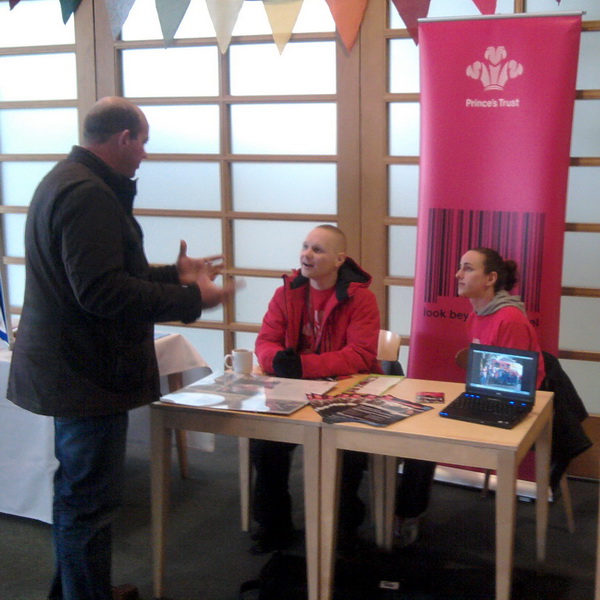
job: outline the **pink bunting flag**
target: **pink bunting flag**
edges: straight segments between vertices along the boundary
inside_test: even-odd
[[[408,30],[410,36],[417,45],[418,43],[418,19],[427,17],[429,10],[430,0],[392,0]]]
[[[337,27],[338,33],[342,41],[348,52],[351,51],[355,43],[364,15],[367,6],[368,0],[326,0]]]
[[[472,0],[482,15],[492,15],[496,13],[497,0]]]

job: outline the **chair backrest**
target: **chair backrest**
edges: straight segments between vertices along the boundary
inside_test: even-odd
[[[399,334],[386,330],[380,330],[379,334],[377,358],[378,360],[397,361],[399,357],[400,347],[402,342],[402,338]]]

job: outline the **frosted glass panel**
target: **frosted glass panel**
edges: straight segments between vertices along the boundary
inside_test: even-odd
[[[9,301],[11,306],[22,306],[24,297],[25,275],[25,265],[6,265],[9,287]]]
[[[231,113],[233,144],[233,153],[254,154],[332,155],[336,153],[336,106],[332,104],[263,104],[259,105],[235,105],[231,107]]]
[[[51,169],[56,164],[52,162],[2,162],[0,165],[0,195],[1,203],[5,205],[20,206],[28,206],[32,198],[34,191],[41,180]]]
[[[564,286],[573,287],[600,287],[600,263],[597,259],[600,254],[600,237],[597,233],[577,232],[565,232],[565,243],[562,281]]]
[[[4,214],[4,231],[6,254],[13,257],[24,257],[25,253],[24,242],[24,235],[26,218],[26,214],[9,214]]]
[[[568,194],[566,220],[569,222],[579,222],[596,223],[600,222],[600,202],[594,201],[598,196],[598,190],[600,190],[600,167],[570,167],[569,172]]]
[[[244,220],[234,221],[235,268],[254,268],[279,270],[286,272],[299,267],[299,257],[302,244],[310,231],[321,223],[272,221]]]
[[[201,106],[143,106],[142,108],[149,122],[150,128],[150,138],[146,147],[147,153],[206,153],[211,154],[219,152],[219,108],[215,105],[203,105]]]
[[[145,238],[144,243],[146,253],[149,263],[174,264],[178,256],[180,240],[186,240],[188,248],[188,255],[194,257],[202,257],[222,253],[221,234],[221,225],[219,219],[176,218],[172,217],[138,217],[138,221],[143,229]]]
[[[556,2],[549,2],[546,0],[527,0],[526,4],[527,8],[527,12],[559,12],[567,10],[570,11],[584,11],[587,13],[583,16],[584,21],[600,19],[600,3],[596,0],[570,0],[568,4],[568,8],[563,4]]]
[[[600,319],[598,319],[598,298],[562,297],[561,302],[559,348],[564,348],[593,351],[600,351]]]
[[[235,95],[273,95],[296,94],[333,94],[336,90],[336,42],[288,43],[282,56],[274,44],[247,45],[235,46],[230,47],[231,93]]]
[[[419,126],[420,108],[418,103],[391,103],[389,108],[390,112],[390,154],[398,156],[417,156],[419,153]]]
[[[121,33],[122,40],[157,39],[163,38],[154,0],[136,0],[130,11]],[[184,17],[176,33],[176,38],[195,37],[215,37],[215,32],[207,8],[205,0],[191,0]]]
[[[600,413],[600,394],[597,393],[600,388],[600,363],[585,361],[580,361],[561,359],[561,365],[569,376],[582,399],[587,409],[590,414],[596,414]]]
[[[235,211],[335,214],[337,210],[337,185],[336,176],[337,168],[334,164],[290,163],[233,163],[232,168],[233,190],[233,205]]]
[[[410,226],[391,226],[389,229],[389,263],[391,276],[408,277],[414,277],[415,270],[416,248],[416,240],[417,228]]]
[[[154,329],[158,332],[181,334],[197,351],[208,364],[213,371],[223,371],[224,348],[222,331],[205,329],[201,329],[193,327],[186,327],[168,326],[160,324]],[[204,321],[205,314],[201,317]]]
[[[270,301],[276,289],[282,285],[282,280],[279,278],[259,278],[249,277],[245,279],[246,284],[246,288],[237,293],[235,299],[236,308],[235,313],[235,321],[245,323],[261,323]]]
[[[26,109],[0,110],[0,153],[67,153],[73,145],[78,143],[78,133],[77,110],[73,108],[62,108],[58,109]]]
[[[218,51],[216,47],[193,47],[186,48],[126,50],[122,52],[124,89],[124,95],[130,97],[169,97],[218,96]]]
[[[138,192],[135,203],[136,208],[148,208],[182,210],[220,210],[220,179],[218,163],[182,162],[166,162],[144,161],[137,173],[138,177]]]
[[[388,310],[388,317],[389,329],[402,335],[408,336],[411,330],[412,308],[414,289],[413,287],[399,286],[391,286],[388,290],[389,305]]]
[[[27,55],[19,56],[5,56],[0,58],[0,101],[44,100],[67,99],[73,99],[77,97],[76,84],[76,77],[75,54],[58,54]],[[0,43],[4,42],[0,37]]]
[[[245,332],[237,332],[234,334],[235,346],[237,348],[245,348],[254,351],[256,339],[259,335],[255,333]],[[259,362],[254,354],[254,365],[256,366]]]
[[[334,31],[335,25],[326,2],[322,0],[304,0],[297,20],[293,29],[293,33],[310,32],[321,32]],[[232,35],[262,34],[261,33],[271,34],[271,29],[262,2],[244,2]]]
[[[405,217],[417,217],[418,209],[418,187],[419,167],[416,165],[389,165],[389,189],[390,199],[389,212],[390,216]]]
[[[390,56],[390,92],[395,93],[410,93],[418,92],[420,88],[419,65],[419,51],[412,39],[400,39],[396,40],[391,40],[389,44]]]
[[[600,55],[600,32],[595,31],[591,32],[582,32],[579,59],[576,89],[600,89],[600,62],[597,60]]]
[[[576,100],[575,105],[573,131],[571,149],[571,155],[578,157],[592,156],[596,157],[600,155],[600,100]]]
[[[475,15],[481,15],[472,0],[431,0],[428,17]],[[389,14],[390,14],[391,27],[401,29],[406,28],[393,3],[390,2]],[[514,12],[514,4],[513,0],[497,0],[496,14],[504,13],[505,14]]]
[[[20,2],[18,7],[11,11],[8,2],[0,2],[0,43],[2,47],[35,46],[65,44],[74,44],[74,30],[73,25],[74,19],[70,18],[65,26],[62,21],[60,8],[55,0],[28,0]]]

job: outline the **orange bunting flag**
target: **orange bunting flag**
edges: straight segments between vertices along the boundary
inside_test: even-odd
[[[427,17],[429,10],[430,0],[392,0],[407,28],[410,36],[417,45],[418,43],[418,19]]]
[[[482,15],[492,15],[496,13],[497,0],[472,0]]]
[[[220,50],[223,54],[227,51],[236,22],[244,0],[206,0],[207,6],[215,31]]]
[[[342,41],[348,52],[351,51],[357,38],[367,5],[368,0],[326,0],[337,27],[338,33]]]
[[[272,30],[273,38],[281,55],[290,37],[304,0],[263,0],[263,4]]]

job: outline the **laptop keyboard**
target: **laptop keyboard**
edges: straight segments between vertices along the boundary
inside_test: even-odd
[[[464,394],[456,399],[453,404],[458,408],[467,410],[473,412],[486,413],[498,415],[504,417],[510,417],[519,412],[517,404],[506,402],[502,402],[472,394]]]

